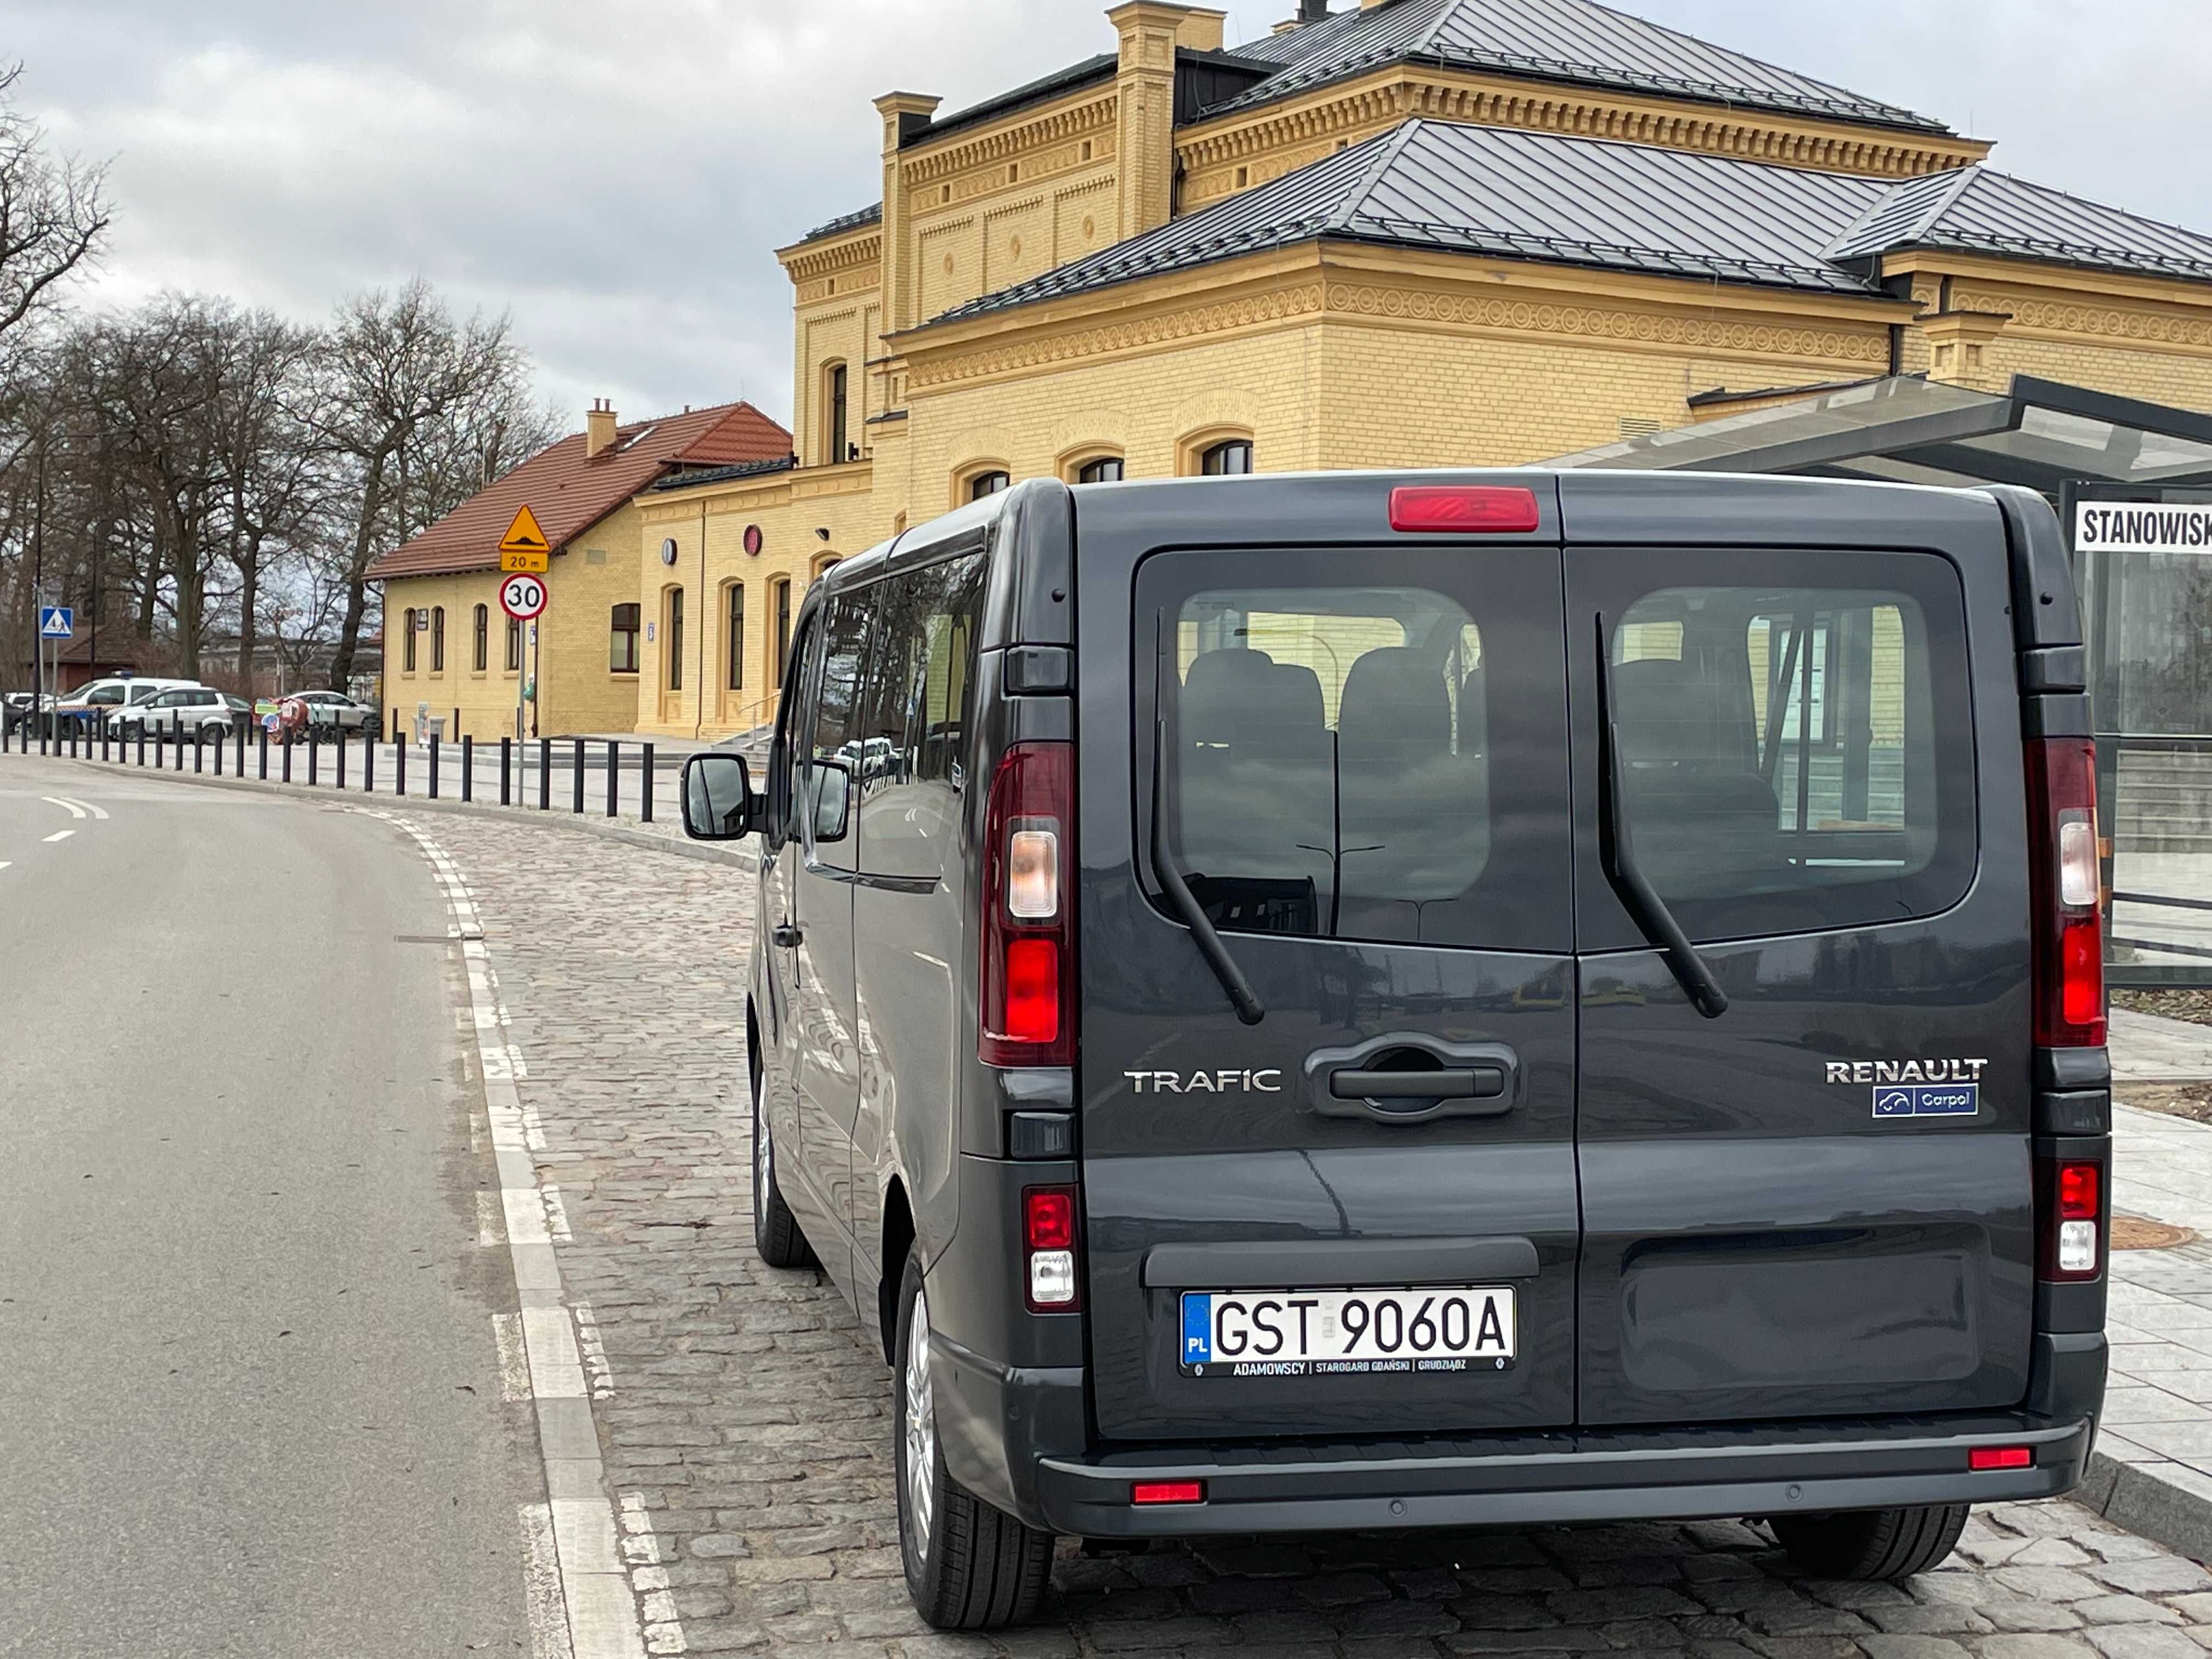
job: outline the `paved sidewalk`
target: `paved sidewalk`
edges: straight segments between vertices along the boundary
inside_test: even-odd
[[[1905,1588],[1826,1585],[1792,1578],[1763,1534],[1735,1523],[1492,1534],[1234,1540],[1092,1559],[1064,1545],[1043,1622],[995,1640],[927,1633],[909,1609],[898,1566],[885,1370],[878,1346],[818,1275],[766,1270],[752,1254],[742,998],[752,893],[743,871],[487,816],[421,815],[415,822],[451,854],[473,889],[527,1074],[518,1082],[542,1165],[559,1184],[557,1256],[575,1297],[606,1468],[626,1522],[624,1549],[653,1653],[1156,1658],[1239,1651],[1273,1659],[1652,1653],[1711,1659],[2198,1659],[2212,1644],[2212,1573],[2075,1504],[2004,1506],[1978,1515],[1954,1562]],[[2148,1206],[2201,1142],[2129,1114],[2126,1201]],[[2170,1334],[2164,1303],[2195,1308],[2161,1255],[2130,1271],[2122,1296]],[[2171,1456],[2131,1469],[2130,1490],[2167,1494],[2203,1476]],[[2101,1503],[2121,1497],[2115,1460]]]

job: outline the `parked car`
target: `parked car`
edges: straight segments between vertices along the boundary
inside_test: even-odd
[[[775,1267],[820,1263],[872,1328],[894,1370],[892,1447],[906,1582],[924,1619],[942,1628],[1005,1625],[1036,1606],[1058,1534],[1097,1540],[1759,1516],[1813,1577],[1893,1580],[1942,1562],[1976,1504],[2053,1497],[2081,1481],[2103,1401],[2111,1133],[2093,758],[2077,609],[2058,520],[2039,495],[1790,479],[1573,472],[1247,478],[1085,489],[1033,481],[834,568],[805,599],[765,778],[724,752],[686,763],[684,822],[698,839],[763,838],[747,1000],[757,1248]]]
[[[195,684],[189,681],[156,678],[116,677],[91,683],[50,703],[56,727],[65,733],[72,725],[88,734],[96,732],[104,719],[111,732],[124,710],[143,705],[167,690]]]
[[[339,692],[323,690],[290,694],[307,705],[311,726],[356,733],[363,730],[381,731],[382,710],[376,706],[365,704]]]
[[[231,732],[250,723],[251,704],[203,684],[185,684],[167,687],[149,698],[132,702],[111,721],[111,728],[120,735],[134,736],[143,728],[149,737],[160,732],[191,738],[195,733],[203,733],[203,739],[228,738]]]

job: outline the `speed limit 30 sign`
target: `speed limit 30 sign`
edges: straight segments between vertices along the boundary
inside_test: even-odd
[[[543,613],[548,603],[548,592],[544,580],[538,576],[526,574],[508,576],[502,583],[500,592],[501,603],[506,614],[518,621],[532,621]]]

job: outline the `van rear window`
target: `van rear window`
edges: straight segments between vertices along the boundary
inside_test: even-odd
[[[1376,941],[1526,948],[1562,945],[1568,931],[1558,572],[1503,568],[1490,583],[1464,552],[1449,564],[1414,556],[1170,555],[1147,563],[1147,598],[1157,595],[1160,659],[1152,675],[1167,707],[1172,835],[1183,876],[1216,926],[1226,931]],[[1286,568],[1302,562],[1335,580],[1285,580]],[[1515,690],[1502,710],[1492,690],[1501,676]],[[1551,894],[1553,914],[1532,902],[1539,889]],[[1232,572],[1242,583],[1206,580]]]
[[[1694,937],[1717,938],[1832,927],[1932,913],[1962,896],[1976,861],[1972,733],[1962,613],[1955,578],[1943,562],[1924,556],[1837,555],[1830,568],[1900,579],[1895,586],[1650,585],[1617,612],[1611,647],[1627,816],[1644,872]]]

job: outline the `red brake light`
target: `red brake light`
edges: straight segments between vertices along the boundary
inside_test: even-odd
[[[1073,1192],[1064,1188],[1032,1188],[1026,1191],[1024,1225],[1028,1247],[1031,1249],[1065,1249],[1073,1248],[1075,1230]]]
[[[2058,1179],[2058,1215],[2061,1220],[2098,1220],[2101,1214],[2101,1169],[2094,1164],[2069,1164],[2060,1165]]]
[[[1184,1505],[1201,1504],[1206,1501],[1206,1487],[1203,1482],[1190,1481],[1187,1482],[1139,1482],[1133,1485],[1131,1503],[1135,1506]]]
[[[1536,494],[1528,488],[1490,486],[1430,486],[1395,488],[1390,499],[1391,528],[1401,532],[1484,533],[1528,533],[1540,528],[1541,518]]]
[[[2024,1447],[1979,1448],[1972,1449],[1969,1455],[1970,1469],[1974,1472],[1990,1472],[2033,1468],[2034,1464],[2033,1449]]]
[[[988,1064],[1001,1066],[1065,1066],[1075,1059],[1074,908],[1072,889],[1073,812],[1072,745],[1063,742],[1018,744],[1006,753],[994,776],[988,804],[982,890],[981,1029],[978,1054]]]
[[[2100,872],[2094,744],[2084,738],[2034,740],[2027,745],[2032,887],[2035,943],[2035,1037],[2038,1046],[2050,1048],[2102,1048],[2108,1039],[2100,897]]]

